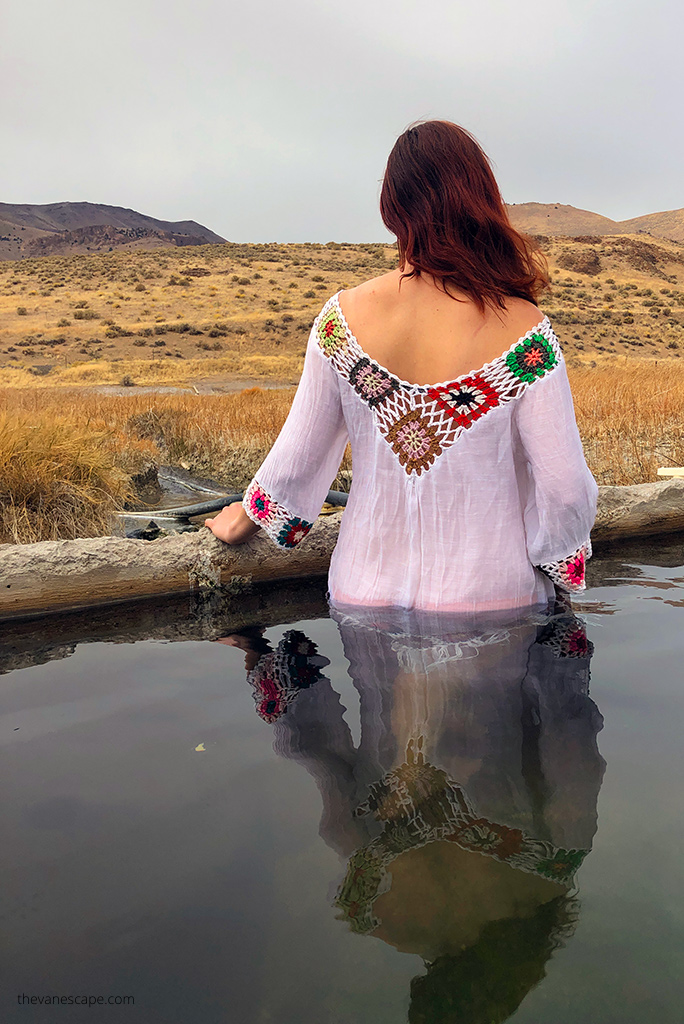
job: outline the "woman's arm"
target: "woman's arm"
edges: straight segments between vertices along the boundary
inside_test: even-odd
[[[242,503],[228,506],[213,520],[204,523],[220,539],[231,544],[243,543],[261,527],[274,543],[283,548],[293,548],[305,537],[319,513],[328,491],[337,473],[348,439],[342,406],[337,372],[319,349],[315,325],[308,342],[301,379],[286,421],[272,448],[247,488]]]
[[[561,361],[549,375],[531,385],[521,397],[516,412],[516,421],[524,457],[523,473],[528,477],[523,512],[530,560],[550,577],[556,585],[567,591],[585,590],[584,571],[586,559],[591,556],[590,532],[595,519],[598,488],[586,462],[577,425],[565,363]]]

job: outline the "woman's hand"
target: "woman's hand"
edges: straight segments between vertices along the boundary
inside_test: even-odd
[[[204,525],[219,539],[229,544],[239,544],[243,543],[260,529],[245,512],[241,502],[237,501],[223,508],[216,517],[206,519]]]

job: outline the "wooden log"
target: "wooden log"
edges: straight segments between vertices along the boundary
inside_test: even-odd
[[[592,541],[598,542],[684,531],[684,480],[673,480],[627,486],[600,486],[597,515],[592,534]]]
[[[153,541],[113,537],[0,546],[0,619],[109,604],[130,600],[212,589],[227,586],[239,589],[242,581],[270,581],[325,576],[337,538],[342,512],[320,517],[307,537],[294,550],[280,549],[260,533],[241,546],[225,546],[204,528],[196,533],[176,534]],[[597,543],[619,539],[684,531],[684,479],[622,487],[600,487],[599,504],[592,539]]]
[[[207,590],[228,585],[238,590],[241,583],[314,577],[326,574],[337,537],[341,512],[319,518],[303,542],[294,549],[281,549],[261,533],[241,545],[229,546],[217,540],[206,527],[195,533],[175,534],[149,542],[136,539],[113,537],[41,542],[34,544],[0,546],[0,619],[21,615],[119,602],[131,599]]]

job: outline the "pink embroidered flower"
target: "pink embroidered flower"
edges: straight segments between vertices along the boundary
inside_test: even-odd
[[[263,520],[268,519],[272,511],[272,504],[270,499],[266,493],[260,488],[256,487],[249,500],[250,509],[256,518]]]
[[[584,553],[581,549],[575,556],[567,561],[565,567],[565,574],[568,580],[572,585],[581,586],[584,581],[585,573],[585,560]]]
[[[436,428],[415,409],[411,409],[392,424],[385,436],[408,474],[415,472],[419,474],[430,466],[441,450]]]

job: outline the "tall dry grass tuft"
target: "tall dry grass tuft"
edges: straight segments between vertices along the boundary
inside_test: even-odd
[[[41,540],[103,535],[111,530],[112,513],[133,498],[130,472],[134,467],[141,449],[131,449],[129,439],[111,429],[99,428],[45,411],[37,416],[22,412],[0,413],[0,542],[23,543]]]
[[[658,467],[684,466],[684,366],[674,359],[651,362],[626,360],[592,368],[586,367],[571,369],[570,376],[578,423],[588,463],[599,484],[629,484],[656,481]]]

